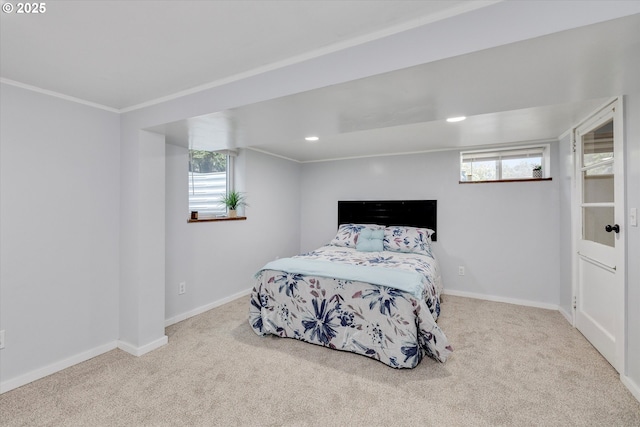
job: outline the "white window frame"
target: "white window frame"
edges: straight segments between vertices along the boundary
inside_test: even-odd
[[[505,181],[530,180],[534,177],[510,178],[502,178],[502,158],[524,158],[530,155],[541,155],[542,159],[541,165],[542,167],[542,178],[549,178],[550,162],[550,143],[543,143],[532,145],[514,145],[477,150],[460,151],[459,174],[461,183],[470,182],[494,182]],[[463,167],[463,162],[470,159],[478,159],[497,160],[496,173],[496,179],[477,181],[470,180],[468,181],[462,180]]]
[[[225,192],[228,193],[234,190],[235,181],[234,178],[235,174],[234,170],[235,168],[235,158],[237,155],[237,151],[233,150],[210,150],[215,153],[221,153],[226,156],[225,187]],[[224,217],[229,214],[226,209],[221,209],[220,214],[208,215],[205,213],[199,213],[198,218],[200,220],[210,218],[215,218]],[[190,194],[192,190],[192,181],[193,177],[191,171],[188,171],[189,187]],[[219,195],[211,197],[210,201],[212,202],[219,203]],[[191,200],[188,200],[188,210],[192,212],[193,210],[191,203]]]

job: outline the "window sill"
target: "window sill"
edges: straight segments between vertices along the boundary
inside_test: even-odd
[[[553,179],[550,177],[546,178],[534,178],[518,179],[496,180],[474,181],[459,181],[459,184],[469,184],[490,183],[494,183],[517,182],[529,182],[546,181],[550,181]]]
[[[188,219],[188,223],[206,222],[225,221],[232,221],[245,220],[248,218],[244,216],[238,216],[236,217],[208,217],[196,219]]]

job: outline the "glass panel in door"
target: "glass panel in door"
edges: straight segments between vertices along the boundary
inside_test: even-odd
[[[592,166],[607,160],[613,160],[614,155],[613,136],[613,118],[597,128],[587,133],[582,136],[582,166],[590,168]]]
[[[613,118],[581,136],[582,156],[581,162],[582,170],[582,239],[615,248],[615,232],[606,232],[605,227],[614,224],[614,188],[615,180],[613,172],[614,162]]]
[[[608,224],[614,224],[614,207],[583,207],[583,239],[591,241],[615,248],[615,233],[606,231],[604,227]]]
[[[584,203],[600,203],[607,202],[614,203],[614,175],[611,173],[588,173],[591,171],[585,171],[583,174],[583,181]]]

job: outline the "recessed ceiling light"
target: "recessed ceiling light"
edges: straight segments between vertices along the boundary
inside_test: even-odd
[[[304,138],[306,139],[304,140],[309,141],[318,141],[319,139],[319,137],[315,136],[309,136]]]
[[[447,118],[446,121],[451,123],[456,122],[462,121],[466,119],[466,117],[464,116],[458,116],[460,117],[455,117]]]

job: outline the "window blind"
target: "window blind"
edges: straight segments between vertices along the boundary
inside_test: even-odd
[[[531,147],[519,149],[513,149],[489,151],[465,152],[461,153],[461,158],[462,162],[485,161],[515,159],[531,157],[542,157],[544,153],[545,147],[541,146],[542,147]]]

